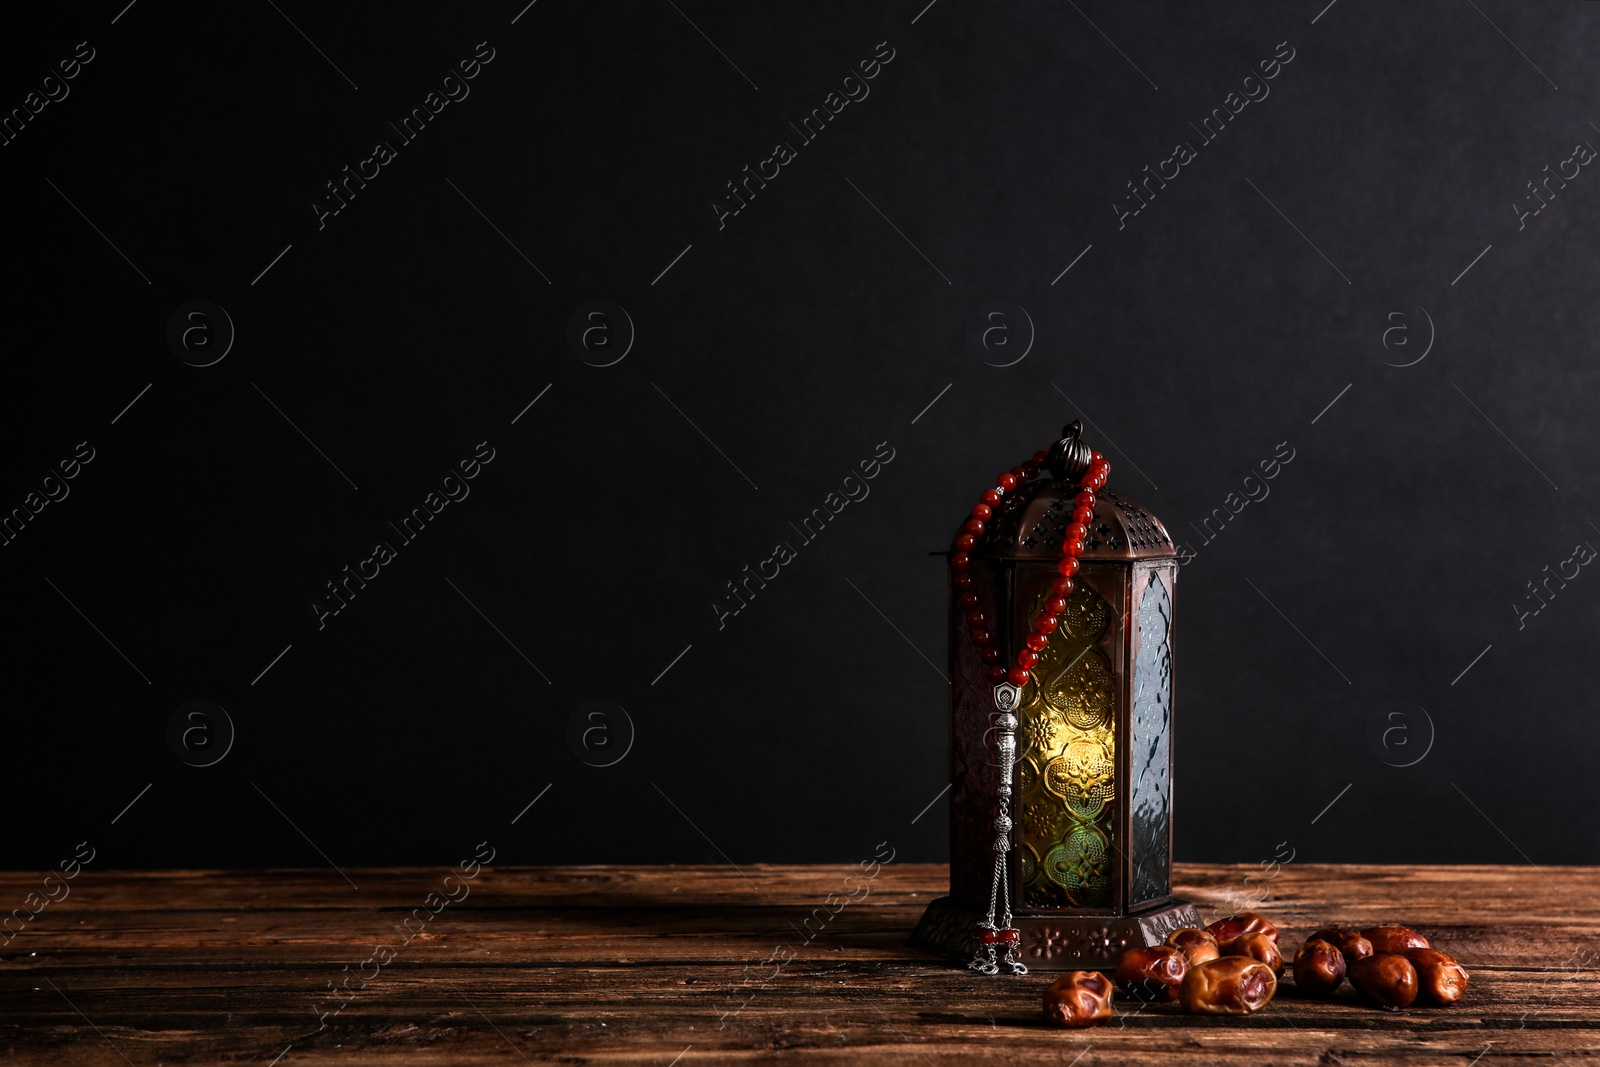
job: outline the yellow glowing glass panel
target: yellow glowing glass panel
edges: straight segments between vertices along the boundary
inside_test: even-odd
[[[1098,646],[1113,618],[1108,603],[1081,583],[1071,596],[1057,630],[1034,670],[1021,705],[1017,785],[1021,811],[1020,876],[1023,907],[1110,907],[1114,888],[1115,684],[1111,667]],[[1030,619],[1042,613],[1048,589],[1028,613]]]

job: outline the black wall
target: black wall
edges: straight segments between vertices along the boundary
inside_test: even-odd
[[[1177,858],[1597,863],[1593,648],[1600,632],[1595,401],[1600,170],[1583,162],[1600,140],[1600,8],[1583,2],[1018,3],[731,4],[672,2],[341,6],[110,1],[30,17],[4,37],[3,107],[17,107],[85,40],[94,57],[3,148],[8,346],[0,508],[23,507],[59,459],[93,453],[1,550],[9,864],[50,866],[88,839],[104,866],[444,863],[490,839],[504,862],[855,861],[887,839],[905,860],[945,857],[945,578],[936,551],[989,480],[1079,419],[1114,464],[1112,486],[1148,505],[1193,552],[1177,583]],[[174,709],[197,698],[224,708],[237,736],[220,763],[186,766],[167,739]],[[311,606],[382,539],[397,553],[336,615]],[[410,544],[390,529],[464,460],[474,474]],[[796,555],[736,616],[713,606],[779,542]],[[725,185],[782,141],[795,153],[736,215]],[[383,141],[395,154],[335,215],[325,186]],[[168,319],[193,299],[224,309],[236,336],[218,363],[226,329],[213,309],[174,344]],[[455,95],[409,144],[390,124],[446,89]],[[856,96],[808,144],[791,125],[845,90]],[[857,496],[808,544],[794,525],[847,489]],[[216,718],[188,739],[193,761],[221,750]],[[1541,208],[1526,185],[1557,171]],[[441,80],[478,53],[470,82]],[[592,300],[615,309],[568,326]],[[1287,453],[1270,482],[1248,476]]]

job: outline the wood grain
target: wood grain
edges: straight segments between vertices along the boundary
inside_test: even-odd
[[[922,909],[947,883],[943,866],[890,864],[869,880],[850,867],[485,868],[465,899],[442,906],[408,942],[397,929],[439,886],[446,869],[351,870],[354,889],[333,871],[211,872],[82,872],[71,884],[71,896],[48,907],[0,950],[0,1054],[8,1064],[230,1063],[435,1065],[546,1062],[659,1065],[743,1061],[962,1063],[1157,1064],[1198,1056],[1223,1065],[1600,1063],[1600,870],[1592,868],[1287,866],[1269,883],[1259,910],[1279,925],[1290,950],[1317,926],[1407,921],[1469,967],[1472,984],[1460,1005],[1385,1013],[1358,1004],[1347,990],[1329,1002],[1299,999],[1288,981],[1268,1009],[1245,1019],[1209,1019],[1119,1002],[1119,1018],[1094,1032],[1068,1033],[1043,1026],[1038,1007],[1048,976],[984,979],[905,944]],[[1178,890],[1210,919],[1240,894],[1253,866],[1178,865]],[[0,899],[18,907],[42,876],[0,872]],[[813,916],[829,895],[855,897],[821,926]],[[330,988],[349,974],[344,1010]],[[378,944],[395,953],[382,967],[372,957]]]

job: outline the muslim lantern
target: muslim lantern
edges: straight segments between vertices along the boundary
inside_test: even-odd
[[[1091,969],[1116,963],[1125,949],[1162,943],[1173,928],[1201,925],[1193,905],[1173,898],[1171,876],[1173,792],[1173,623],[1178,554],[1162,523],[1130,498],[1103,486],[1107,465],[1083,443],[1075,422],[1054,446],[1011,472],[1014,488],[995,487],[973,513],[990,517],[958,529],[949,594],[949,659],[951,727],[950,894],[929,904],[912,943],[955,958],[972,959],[997,940],[1015,969]],[[1020,654],[1032,667],[1019,687],[1002,676]],[[1100,463],[1102,489],[1079,496],[1095,477],[1090,463]],[[1069,534],[1079,537],[1074,568],[1062,544]],[[1044,643],[1039,640],[1040,616],[1055,620]]]

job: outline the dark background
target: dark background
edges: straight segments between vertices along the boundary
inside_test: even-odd
[[[7,213],[2,309],[9,331],[0,508],[18,507],[52,465],[87,439],[96,457],[0,554],[5,641],[7,865],[52,866],[87,838],[104,866],[454,863],[487,838],[505,863],[861,860],[887,839],[907,861],[945,857],[946,707],[942,546],[983,487],[1077,419],[1114,464],[1112,486],[1145,504],[1193,549],[1177,593],[1177,858],[1355,861],[1598,863],[1593,663],[1600,581],[1585,569],[1521,627],[1513,604],[1596,530],[1596,218],[1600,180],[1588,167],[1519,230],[1526,184],[1599,137],[1596,4],[1476,0],[1261,3],[575,3],[342,6],[111,1],[28,15],[0,42],[7,109],[86,39],[97,55],[0,155]],[[484,40],[495,52],[469,89],[320,230],[310,203]],[[309,603],[486,439],[495,460],[323,630]],[[722,230],[711,202],[886,40],[894,60]],[[167,717],[191,698],[224,706],[238,735],[221,763],[187,767],[167,745]],[[238,335],[221,363],[193,368],[168,347],[167,318],[193,298],[225,307]],[[591,367],[566,340],[573,310],[602,298],[625,308],[637,335],[621,363]],[[567,738],[573,712],[590,699],[624,706],[637,733],[624,760],[606,768]],[[812,545],[791,529],[884,441],[895,457]],[[1213,144],[1191,130],[1283,42],[1295,56]],[[799,557],[720,630],[712,600],[782,539]],[[1207,545],[1194,528],[1286,441],[1294,460]],[[1113,206],[1182,139],[1199,155],[1122,229]],[[992,301],[1013,306],[987,347],[969,342],[969,322]]]

